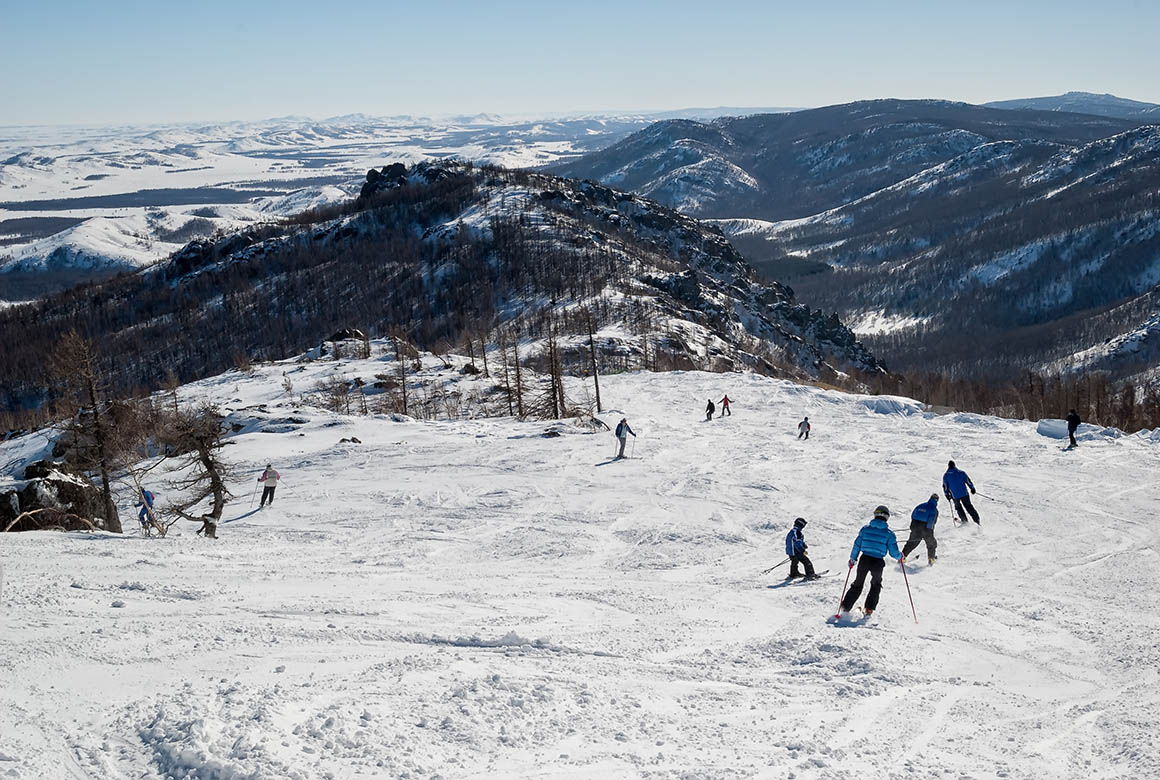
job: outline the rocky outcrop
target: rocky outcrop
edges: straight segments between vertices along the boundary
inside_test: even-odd
[[[47,461],[39,461],[27,467],[22,481],[0,491],[0,531],[8,527],[12,522],[25,513],[36,513],[20,520],[9,530],[16,531],[38,530],[46,528],[62,528],[66,530],[88,530],[92,527],[105,528],[108,524],[100,491],[84,477],[69,472],[64,464]]]

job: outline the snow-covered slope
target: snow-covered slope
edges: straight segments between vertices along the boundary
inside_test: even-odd
[[[1154,724],[1160,711],[1152,596],[1160,586],[1153,490],[1159,444],[1142,437],[1089,432],[1070,453],[1026,423],[968,415],[933,417],[906,400],[853,396],[742,374],[623,374],[601,378],[609,423],[627,415],[637,433],[634,459],[611,463],[612,436],[563,427],[564,435],[544,438],[545,423],[492,419],[424,423],[338,416],[285,401],[282,371],[300,385],[329,373],[372,373],[374,364],[324,362],[262,366],[252,375],[229,374],[180,390],[184,402],[212,398],[249,426],[225,450],[242,471],[217,542],[184,534],[166,540],[46,533],[3,538],[0,607],[0,770],[15,778],[621,777],[918,778],[1146,778],[1160,762]],[[876,504],[887,503],[904,529],[909,509],[937,489],[948,456],[967,469],[981,492],[982,527],[954,528],[945,514],[938,524],[939,564],[928,569],[918,553],[908,575],[919,622],[915,625],[898,565],[888,568],[880,610],[865,626],[837,627],[825,622],[838,602],[851,540]],[[781,580],[784,534],[803,515],[813,561],[836,576],[786,586]],[[267,462],[284,476],[273,508],[250,510],[252,480]],[[700,404],[728,392],[734,416],[702,423]],[[815,424],[810,441],[798,441],[792,429],[804,414]],[[19,440],[0,445],[6,463]]]
[[[44,270],[135,267],[162,258],[174,249],[164,233],[148,215],[178,220],[211,212],[215,229],[236,230],[258,219],[272,219],[295,214],[302,200],[326,200],[334,186],[355,186],[367,169],[389,158],[409,162],[453,157],[516,167],[538,166],[576,156],[616,141],[658,119],[662,115],[638,114],[513,118],[484,115],[438,119],[419,117],[374,117],[357,114],[318,120],[291,116],[259,122],[232,122],[193,126],[88,128],[0,127],[0,270]],[[50,218],[88,219],[81,229],[61,232],[48,222]],[[689,114],[709,119],[730,109],[693,109]],[[44,218],[38,225],[28,218]]]

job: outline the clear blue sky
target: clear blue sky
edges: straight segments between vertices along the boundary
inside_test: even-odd
[[[1085,89],[1160,103],[1160,3],[1153,0],[958,0],[832,0],[828,2],[733,0],[648,2],[480,0],[219,1],[127,0],[0,0],[0,125],[140,123],[260,118],[290,114],[320,117],[359,111],[374,114],[524,113],[682,108],[696,106],[815,106],[875,97],[937,97],[977,102]]]

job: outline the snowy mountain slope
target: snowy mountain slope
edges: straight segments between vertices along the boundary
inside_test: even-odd
[[[645,365],[651,368],[751,369],[786,376],[839,379],[850,373],[882,374],[884,368],[836,317],[797,301],[791,288],[762,280],[720,232],[646,199],[593,184],[543,174],[457,164],[420,164],[406,171],[406,184],[376,170],[357,201],[305,215],[293,224],[261,225],[213,240],[194,240],[166,261],[86,289],[82,299],[69,292],[0,315],[0,403],[6,409],[40,405],[49,391],[39,367],[60,332],[76,329],[95,339],[115,389],[156,388],[163,377],[157,366],[189,379],[215,374],[233,365],[238,356],[278,359],[315,345],[341,328],[357,326],[377,336],[402,330],[417,346],[431,350],[466,337],[495,339],[501,327],[513,341],[542,343],[553,335],[566,341],[565,369],[580,373],[589,371],[588,326],[616,331],[597,348],[610,371]]]
[[[255,424],[229,439],[228,456],[244,470],[216,543],[183,534],[165,540],[48,533],[4,537],[0,625],[1,707],[9,716],[0,736],[0,764],[11,777],[513,777],[927,777],[1106,779],[1150,776],[1160,757],[1152,724],[1160,711],[1150,599],[1158,583],[1151,486],[1159,445],[1142,437],[1086,434],[1077,451],[1065,452],[1027,423],[968,415],[933,417],[906,400],[845,395],[744,374],[621,374],[601,379],[611,423],[626,414],[637,432],[635,459],[612,463],[609,434],[542,437],[546,425],[499,419],[431,423],[344,417],[288,403],[280,386],[284,370],[301,386],[328,373],[373,375],[379,360],[261,366],[251,375],[229,374],[180,389],[182,402],[210,399]],[[954,528],[944,514],[938,525],[940,563],[927,569],[919,553],[908,577],[919,620],[915,626],[899,569],[888,568],[879,613],[861,628],[826,625],[841,592],[842,576],[783,587],[778,563],[792,518],[802,514],[814,563],[843,575],[850,542],[875,505],[888,503],[903,528],[908,510],[935,489],[948,456],[968,470],[981,491],[982,528]],[[250,511],[251,479],[270,461],[284,476],[273,508]],[[698,400],[727,392],[735,401],[734,416],[702,424]],[[810,441],[797,441],[792,428],[804,413],[816,424]],[[292,416],[299,421],[275,434],[269,420]],[[19,440],[0,445],[4,461]]]
[[[986,144],[851,203],[805,219],[772,223],[739,220],[718,222],[748,256],[760,256],[765,244],[774,256],[765,269],[774,275],[785,258],[835,270],[794,281],[803,293],[850,318],[920,320],[929,348],[915,349],[913,343],[891,354],[897,365],[911,367],[942,357],[955,361],[963,357],[938,334],[973,330],[978,343],[987,343],[987,330],[1003,341],[1007,357],[1021,370],[1033,361],[1039,368],[1138,327],[1141,307],[1122,305],[1155,289],[1160,280],[1160,128],[1147,126],[1077,147],[1023,141]],[[1009,370],[989,356],[992,371]],[[1042,330],[1050,322],[1058,325],[1052,334]],[[975,316],[981,308],[988,312],[983,322]],[[1082,321],[1067,322],[1082,311]]]
[[[296,214],[291,205],[276,203],[289,190],[324,198],[326,188],[352,183],[385,156],[412,162],[453,157],[516,167],[535,166],[573,157],[612,142],[664,116],[651,114],[513,118],[485,116],[446,118],[374,117],[358,114],[319,120],[291,117],[263,121],[168,127],[78,128],[0,128],[0,237],[5,221],[31,216],[102,217],[134,222],[140,242],[119,240],[106,224],[93,224],[83,231],[42,236],[32,232],[9,235],[0,246],[0,270],[35,270],[70,263],[79,267],[135,267],[163,257],[172,250],[164,236],[140,224],[147,211],[162,209],[173,216],[206,209],[222,211],[226,229],[243,228],[254,210],[276,218]],[[685,113],[702,118],[716,117],[727,109],[693,109]]]
[[[1160,123],[1160,105],[1118,97],[1114,95],[1072,91],[1060,95],[989,102],[982,105],[993,108],[1013,110],[1040,110],[1078,113],[1144,121],[1151,123]]]
[[[726,118],[710,122],[662,121],[606,148],[550,166],[561,175],[589,178],[637,192],[702,217],[778,220],[802,218],[846,204],[990,142],[1032,140],[1071,147],[1138,127],[1139,121],[1040,111],[1007,111],[939,100],[874,100],[781,114]],[[690,187],[698,194],[689,199]]]

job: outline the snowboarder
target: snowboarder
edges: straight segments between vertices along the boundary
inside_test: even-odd
[[[148,531],[152,522],[152,510],[154,503],[154,495],[151,491],[141,488],[139,495],[139,501],[133,505],[141,508],[139,514],[139,521],[143,529]]]
[[[711,399],[708,402],[706,410],[706,421],[711,421],[712,418],[715,411],[715,406]]]
[[[730,403],[730,400],[726,394],[720,401],[721,407],[721,412],[720,416],[731,416],[731,412],[729,407]]]
[[[1071,409],[1066,419],[1068,430],[1068,434],[1070,442],[1069,447],[1078,447],[1075,435],[1082,421],[1075,409]]]
[[[615,430],[615,435],[619,442],[619,452],[615,459],[621,459],[625,457],[624,452],[627,440],[627,436],[630,434],[636,437],[636,435],[632,430],[627,422],[627,418],[622,418]]]
[[[806,519],[798,517],[794,522],[794,526],[786,536],[786,553],[791,562],[788,578],[803,576],[798,570],[799,562],[804,568],[804,578],[810,580],[818,578],[811,561],[804,553],[809,546],[805,543],[802,530],[807,524]]]
[[[258,479],[258,482],[264,483],[264,487],[260,504],[260,508],[264,507],[268,501],[272,505],[274,498],[275,489],[280,478],[280,474],[272,468],[272,464],[267,464],[266,468],[262,474]]]
[[[902,550],[903,560],[918,546],[920,542],[925,540],[928,559],[928,563],[932,564],[937,560],[936,553],[937,542],[934,535],[934,529],[938,516],[938,505],[939,497],[937,493],[932,493],[929,500],[915,507],[911,516],[910,535]]]
[[[969,494],[974,494],[976,490],[968,475],[956,467],[955,463],[952,459],[948,464],[948,468],[944,475],[943,483],[944,493],[948,501],[952,501],[959,517],[963,523],[968,522],[967,512],[977,525],[981,525],[979,515],[972,503]]]
[[[803,438],[808,440],[811,427],[807,416],[798,424],[799,436],[799,440]]]
[[[895,559],[901,559],[895,535],[888,525],[890,510],[885,505],[879,505],[874,512],[874,519],[861,529],[854,543],[850,556],[849,567],[858,566],[857,576],[842,601],[841,610],[844,614],[850,612],[861,593],[867,574],[872,578],[863,611],[866,616],[872,615],[878,603],[882,582],[882,576],[885,566],[885,558],[888,554]]]

